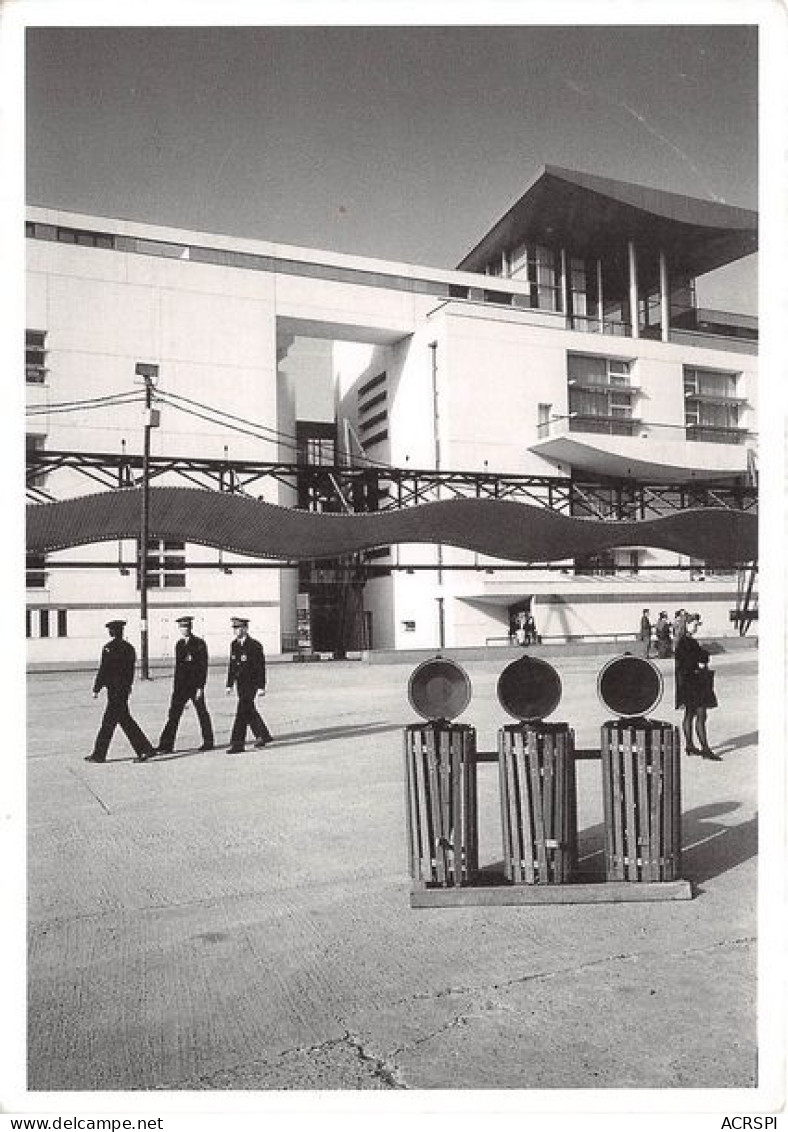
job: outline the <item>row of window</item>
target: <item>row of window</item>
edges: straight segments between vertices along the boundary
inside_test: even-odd
[[[169,589],[186,587],[186,563],[184,542],[154,539],[149,541],[146,558],[147,580],[147,589]],[[45,554],[26,554],[26,589],[43,589],[47,587],[48,574]],[[137,589],[141,588],[139,575],[137,581]]]
[[[632,362],[620,359],[604,358],[594,355],[570,354],[567,363],[569,431],[599,432],[611,435],[633,435],[641,421],[634,411],[635,400],[641,391],[632,383]],[[738,395],[739,374],[719,370],[684,367],[684,389],[685,401],[684,424],[687,440],[723,443],[742,443],[745,431],[742,426],[745,399]],[[550,408],[543,405],[539,407],[538,435],[549,435]]]
[[[44,383],[46,376],[46,331],[26,329],[25,334],[25,377],[27,383],[39,384]]]
[[[64,609],[55,609],[41,608],[37,609],[27,608],[25,612],[26,620],[26,639],[34,639],[54,637],[63,638],[68,636],[68,611]]]
[[[388,406],[387,373],[383,371],[359,385],[357,393],[357,419],[360,439],[365,451],[388,438]]]

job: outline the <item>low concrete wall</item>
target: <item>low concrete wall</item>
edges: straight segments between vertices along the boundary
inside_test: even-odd
[[[512,660],[526,653],[536,656],[616,656],[626,652],[639,653],[639,644],[633,637],[630,641],[618,640],[557,641],[524,647],[513,645],[492,645],[439,649],[377,650],[360,653],[349,653],[345,660],[377,665],[388,664],[414,664],[438,655],[459,660]],[[700,638],[702,644],[714,654],[725,653],[758,648],[758,637],[725,637],[721,638]],[[38,663],[28,663],[26,670],[29,674],[65,671],[95,672],[98,666],[98,656],[94,662],[83,661]],[[149,666],[154,678],[169,678],[174,664],[168,661],[151,660]],[[273,665],[298,662],[297,654],[267,654],[267,663]],[[210,664],[211,672],[225,672],[227,661],[223,658]],[[326,653],[319,657],[305,658],[311,662],[330,663],[332,658]]]

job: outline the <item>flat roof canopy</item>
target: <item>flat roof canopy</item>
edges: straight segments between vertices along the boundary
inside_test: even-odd
[[[671,272],[697,277],[758,250],[758,213],[716,202],[668,192],[546,164],[542,174],[457,266],[461,270],[479,272],[515,245],[528,241],[563,247],[573,254],[590,258],[604,258],[632,238],[640,251],[665,251]]]

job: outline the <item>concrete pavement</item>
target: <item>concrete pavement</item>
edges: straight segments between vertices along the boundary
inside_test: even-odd
[[[720,709],[710,713],[710,732],[724,763],[684,758],[684,873],[697,888],[693,901],[658,904],[410,910],[406,870],[401,727],[414,718],[405,695],[411,665],[372,666],[359,662],[275,666],[262,711],[279,742],[262,752],[197,754],[199,731],[191,708],[183,718],[177,754],[137,765],[119,733],[104,767],[84,763],[102,710],[90,697],[90,678],[82,673],[41,674],[29,677],[29,1088],[33,1090],[750,1087],[755,1086],[756,651],[715,656]],[[595,700],[599,658],[569,656],[555,662],[564,680],[564,700],[555,717],[574,724],[579,746],[594,746],[607,711]],[[580,853],[586,866],[602,866],[602,805],[600,764],[591,761],[578,767]],[[480,747],[492,747],[503,715],[494,696],[500,663],[476,660],[467,664],[475,695],[464,718],[478,727]],[[500,859],[496,767],[479,767],[482,863]],[[170,682],[159,677],[135,688],[132,710],[155,743],[166,713]],[[212,672],[207,697],[218,736],[227,738],[234,706]],[[667,695],[656,715],[676,722],[669,665],[665,665]]]

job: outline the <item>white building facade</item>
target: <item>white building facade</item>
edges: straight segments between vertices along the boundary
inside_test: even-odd
[[[27,355],[28,447],[49,452],[140,453],[144,415],[133,373],[140,360],[159,365],[160,422],[151,432],[154,456],[296,464],[306,423],[331,427],[335,463],[593,481],[601,486],[588,516],[611,517],[630,485],[752,484],[757,434],[757,329],[753,319],[697,308],[693,279],[754,251],[756,223],[752,213],[550,168],[454,272],[33,208],[28,213]],[[485,559],[455,548],[420,545],[383,548],[374,555],[378,575],[363,586],[366,644],[376,648],[464,647],[508,638],[513,610],[530,608],[544,639],[636,632],[641,610],[700,609],[708,636],[734,634],[735,573],[642,546],[534,570]],[[225,650],[230,614],[243,611],[270,653],[294,648],[299,590],[310,589],[309,570],[249,568],[236,556],[202,546],[153,544],[148,551],[151,658],[170,656],[178,614],[189,611],[214,652]],[[126,540],[54,553],[45,562],[28,560],[27,629],[31,663],[93,658],[110,617],[126,617],[132,641],[140,621],[135,542]],[[94,491],[83,473],[63,468],[38,474],[32,486],[42,500]],[[286,507],[299,503],[296,480],[265,476],[253,490],[258,497]],[[177,482],[163,472],[156,483]]]

